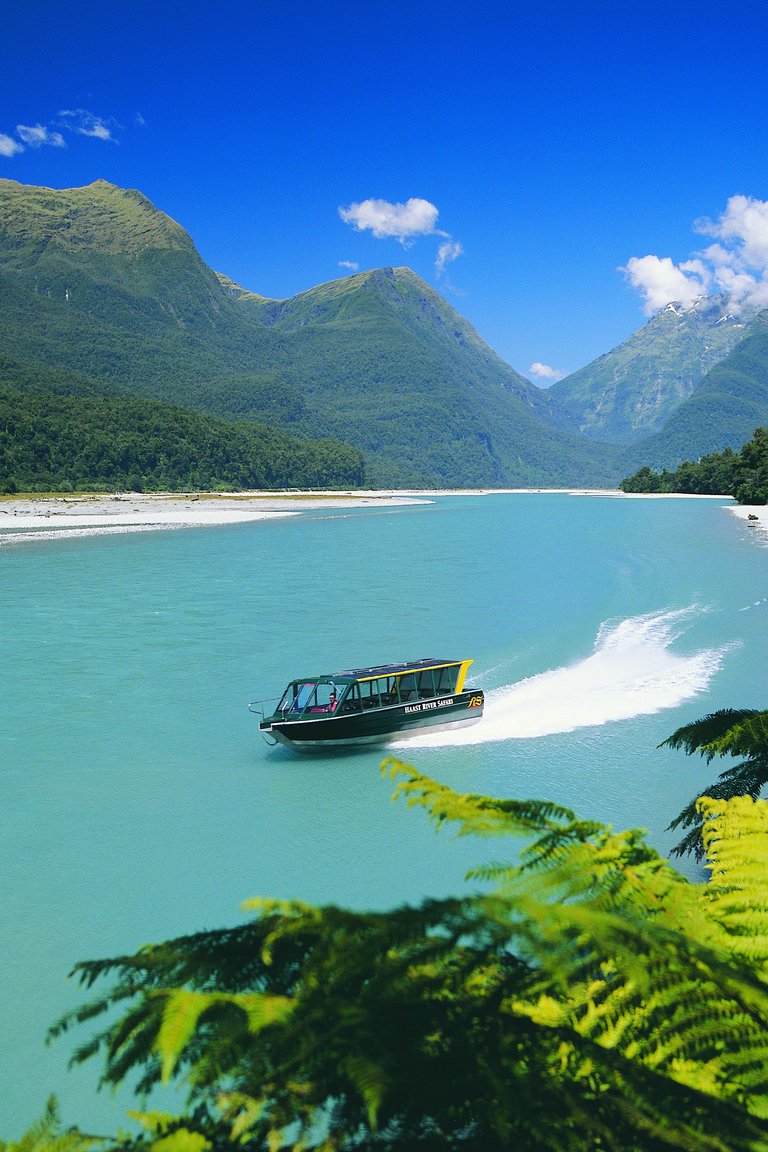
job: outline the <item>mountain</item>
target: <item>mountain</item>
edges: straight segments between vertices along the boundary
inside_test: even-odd
[[[645,465],[655,469],[674,469],[682,460],[697,461],[703,456],[729,448],[736,450],[750,440],[756,428],[768,426],[768,312],[761,312],[748,326],[743,337],[729,355],[716,364],[690,396],[674,410],[661,431],[626,450],[623,461],[626,476]]]
[[[567,431],[567,418],[555,396],[534,386],[502,361],[455,310],[408,268],[381,269],[330,282],[288,300],[272,300],[245,290],[205,266],[187,233],[140,194],[99,181],[85,188],[57,191],[0,180],[0,353],[28,372],[64,374],[76,395],[95,388],[176,404],[225,418],[265,424],[291,436],[341,439],[364,453],[367,481],[374,485],[481,486],[611,483],[620,478],[618,450]],[[0,381],[23,391],[25,375],[1,367]]]
[[[631,444],[659,432],[676,409],[690,397],[715,365],[727,358],[748,333],[751,321],[730,314],[726,296],[702,296],[688,309],[674,302],[662,309],[646,324],[615,349],[551,386],[550,392],[566,411],[574,428],[589,437],[617,444]]]
[[[301,381],[301,404],[291,428],[348,440],[363,452],[369,474],[380,484],[475,485],[582,483],[604,467],[612,454],[563,431],[559,413],[548,393],[531,384],[500,359],[467,322],[414,272],[405,267],[374,270],[325,284],[285,301],[265,300],[229,287],[247,313],[283,340],[283,377],[296,387]]]

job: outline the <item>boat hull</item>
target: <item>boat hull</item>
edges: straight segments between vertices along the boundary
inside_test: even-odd
[[[282,745],[298,750],[310,750],[343,746],[386,743],[432,732],[458,729],[476,723],[482,718],[484,703],[483,692],[475,690],[446,697],[424,700],[366,711],[314,717],[303,716],[294,720],[281,716],[273,716],[261,722],[260,729],[265,736],[271,736]]]

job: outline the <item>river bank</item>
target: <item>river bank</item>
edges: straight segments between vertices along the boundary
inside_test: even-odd
[[[327,508],[390,507],[427,503],[441,496],[485,496],[502,494],[502,490],[488,489],[460,490],[456,489],[414,490],[346,491],[295,491],[219,493],[139,493],[32,495],[0,497],[0,542],[59,537],[97,533],[129,532],[231,524],[294,515],[307,510]],[[626,494],[618,490],[579,488],[552,490],[576,496],[616,497],[622,499],[692,499],[668,494]],[[768,509],[734,506],[730,510],[768,533]],[[504,493],[525,492],[541,494],[544,490],[526,489],[504,489]]]

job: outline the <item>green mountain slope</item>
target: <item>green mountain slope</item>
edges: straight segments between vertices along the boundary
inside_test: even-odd
[[[715,366],[688,399],[675,410],[659,433],[627,449],[623,460],[627,475],[645,465],[655,469],[673,469],[684,460],[694,461],[709,453],[739,448],[750,440],[756,427],[768,426],[768,312],[762,312],[754,319],[744,337],[729,355]]]
[[[287,378],[302,385],[303,408],[294,421],[298,430],[347,439],[364,452],[368,473],[380,484],[414,483],[468,485],[584,483],[599,470],[605,475],[610,454],[556,428],[559,415],[549,396],[512,370],[480,338],[470,324],[408,268],[386,268],[328,283],[287,301],[258,300],[248,294],[241,297],[242,306],[284,339]]]
[[[574,428],[588,436],[613,443],[630,444],[659,432],[675,410],[691,396],[710,370],[729,355],[749,331],[749,323],[729,314],[725,296],[700,297],[690,309],[670,303],[621,345],[552,386],[549,391],[568,413]]]
[[[52,191],[0,180],[0,352],[14,362],[48,369],[129,394],[162,400],[224,417],[265,423],[296,436],[340,438],[364,452],[369,483],[439,485],[565,484],[611,482],[621,477],[616,450],[568,433],[556,398],[532,385],[497,357],[458,313],[408,269],[384,269],[331,282],[286,301],[267,300],[215,275],[202,261],[187,234],[137,192],[121,190],[101,181],[87,188]]]

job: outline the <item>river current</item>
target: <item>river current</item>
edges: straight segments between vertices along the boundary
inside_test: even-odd
[[[714,499],[631,499],[526,493],[445,498],[402,507],[321,510],[240,525],[0,544],[0,739],[3,824],[0,983],[5,1042],[0,1053],[0,1139],[14,1139],[40,1115],[51,1091],[60,1099],[64,1123],[113,1133],[135,1103],[129,1093],[96,1094],[97,1067],[66,1071],[74,1039],[45,1045],[45,1030],[63,1011],[86,997],[66,976],[77,960],[131,952],[144,943],[239,921],[243,899],[261,895],[380,909],[463,890],[466,870],[502,848],[433,829],[422,814],[390,801],[393,785],[380,777],[381,747],[313,758],[266,746],[247,702],[277,696],[291,677],[422,657],[474,660],[468,682],[486,690],[485,719],[474,728],[410,740],[393,751],[453,788],[502,796],[551,799],[616,827],[645,827],[654,846],[666,853],[677,839],[666,825],[720,768],[658,746],[675,728],[720,707],[767,707],[768,551],[766,538]],[[698,881],[694,864],[681,869]]]

